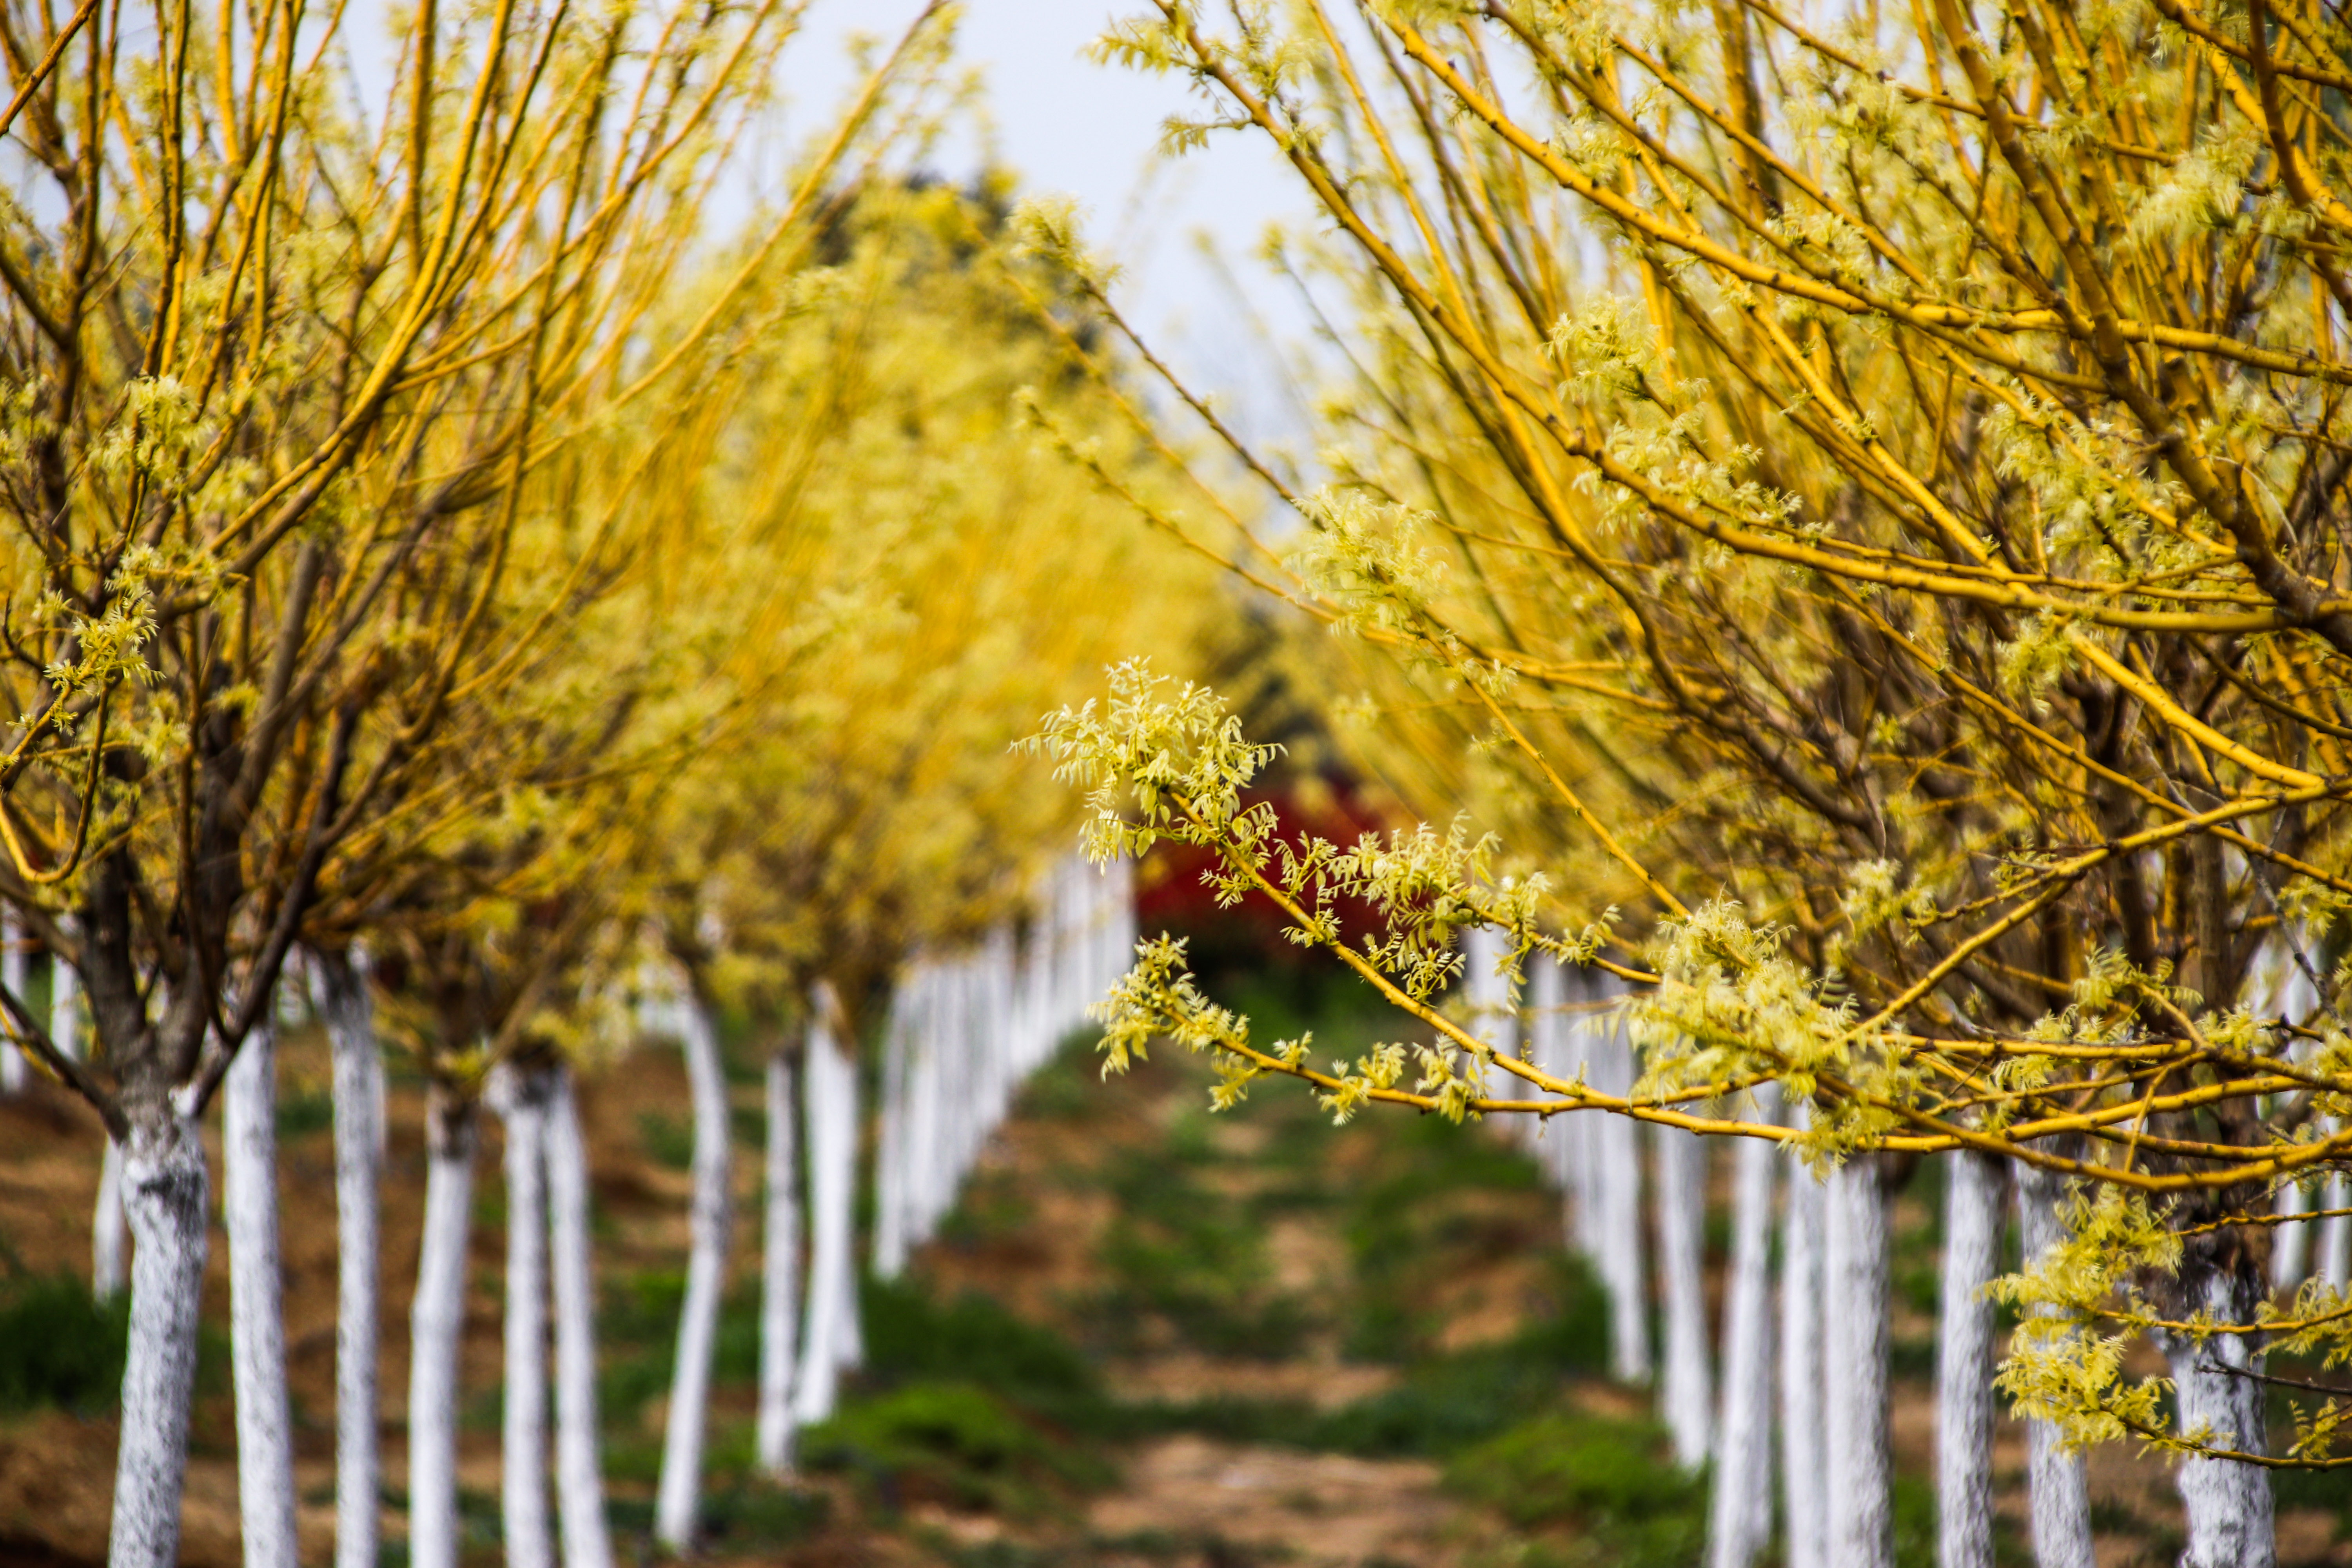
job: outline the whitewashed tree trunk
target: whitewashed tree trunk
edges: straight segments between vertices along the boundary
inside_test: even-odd
[[[799,1324],[801,1224],[798,1141],[795,1136],[795,1067],[787,1055],[779,1050],[767,1063],[765,1086],[766,1148],[757,1450],[760,1465],[773,1477],[789,1476],[793,1465],[794,1429],[793,1396]]]
[[[878,1121],[871,1266],[877,1278],[894,1280],[902,1271],[908,1258],[907,1193],[908,1122],[913,995],[903,985],[894,996],[885,1044]],[[772,1115],[770,1128],[778,1124]]]
[[[1602,1284],[1611,1302],[1612,1375],[1623,1383],[1647,1382],[1652,1371],[1648,1322],[1646,1250],[1642,1222],[1642,1182],[1638,1123],[1625,1117],[1605,1116],[1592,1129],[1600,1197],[1601,1245],[1599,1257]],[[1605,1016],[1597,1022],[1591,1044],[1591,1084],[1601,1091],[1621,1096],[1630,1092],[1635,1075],[1631,1048],[1619,1020]]]
[[[245,1568],[295,1568],[298,1561],[290,1416],[285,1348],[275,1150],[276,1073],[274,1033],[266,1023],[255,1028],[238,1050],[225,1078],[223,1098],[224,1194],[230,1262],[232,1354],[237,1448],[239,1513]]]
[[[508,1568],[553,1568],[554,1555],[547,1492],[549,1371],[547,1356],[548,1245],[545,1181],[545,1080],[541,1069],[508,1067],[499,1069],[494,1102],[504,1121],[508,1245],[505,1291],[501,1473],[501,1532]]]
[[[84,1036],[79,975],[61,954],[52,954],[50,966],[49,1031],[51,1039],[67,1057],[79,1062],[84,1058]]]
[[[205,1262],[209,1184],[201,1143],[194,1123],[172,1114],[159,1126],[133,1125],[123,1162],[123,1207],[136,1240],[109,1557],[110,1568],[177,1568],[181,1499],[186,1466],[189,1414],[195,1367],[201,1292]]]
[[[598,1414],[589,1173],[571,1069],[560,1063],[551,1075],[547,1111],[545,1151],[555,1329],[557,1483],[564,1568],[612,1568],[612,1552],[604,1510]]]
[[[93,1214],[92,1237],[93,1294],[99,1300],[110,1300],[121,1293],[127,1285],[126,1255],[127,1239],[122,1185],[125,1161],[122,1145],[110,1137],[104,1152],[100,1184]]]
[[[2199,1457],[2180,1462],[2177,1481],[2184,1503],[2187,1542],[2179,1560],[2180,1568],[2276,1568],[2273,1495],[2265,1469],[2234,1460]],[[2263,1384],[2242,1373],[2259,1370],[2245,1336],[2217,1334],[2200,1343],[2179,1340],[2168,1347],[2178,1402],[2176,1430],[2185,1434],[2203,1430],[2216,1447],[2252,1454],[2267,1452]],[[2258,1305],[2254,1285],[2191,1255],[2179,1273],[2189,1310],[2209,1310],[2217,1321],[2252,1322]]]
[[[1828,1479],[1828,1568],[1891,1568],[1891,1470],[1887,1436],[1888,1277],[1886,1206],[1876,1165],[1865,1156],[1841,1166],[1826,1182],[1826,1221],[1824,1228],[1824,1396],[1825,1473]]]
[[[834,1326],[833,1345],[836,1364],[846,1373],[864,1364],[864,1350],[858,1276],[855,1248],[855,1202],[857,1184],[860,1129],[856,1059],[845,1042],[839,1043],[839,1074],[833,1106],[836,1160],[839,1166],[837,1194],[840,1265],[834,1277],[840,1300]],[[990,1125],[983,1123],[971,1142],[971,1163],[976,1163]],[[952,1189],[943,1208],[952,1203]]]
[[[2291,1218],[2275,1228],[2271,1264],[2272,1289],[2292,1296],[2301,1286],[2309,1274],[2310,1223],[2298,1218]],[[2298,1216],[2309,1212],[2309,1196],[2301,1182],[2289,1182],[2279,1188],[2274,1198],[2274,1212],[2281,1216]]]
[[[348,955],[333,955],[312,966],[311,972],[332,1053],[332,1105],[338,1237],[336,1568],[375,1568],[379,1557],[381,1475],[378,1364],[381,1300],[380,1236],[383,1109],[378,1089],[380,1058],[366,978]]]
[[[2002,1226],[2003,1169],[1997,1160],[1964,1150],[1948,1157],[1946,1166],[1944,1243],[1938,1321],[1937,1428],[1938,1568],[1991,1568],[1993,1514],[1991,1447],[1995,1416],[1995,1316],[1987,1289],[1998,1271]]]
[[[1656,1181],[1654,1213],[1664,1331],[1661,1402],[1679,1464],[1693,1470],[1705,1465],[1709,1450],[1712,1403],[1704,1262],[1707,1142],[1677,1129],[1654,1125],[1652,1137]]]
[[[26,999],[28,967],[24,934],[14,910],[0,908],[0,983],[22,1004]],[[0,1038],[0,1097],[14,1097],[26,1087],[28,1068],[25,1056],[8,1040]]]
[[[1827,1489],[1822,1417],[1823,1300],[1822,1259],[1826,1201],[1824,1185],[1801,1167],[1790,1171],[1785,1206],[1779,1328],[1781,1448],[1787,1568],[1828,1568]]]
[[[686,1292],[681,1310],[656,1502],[655,1539],[673,1552],[684,1552],[692,1542],[698,1524],[700,1474],[711,1373],[726,1270],[731,1216],[730,1114],[724,1074],[715,1027],[699,994],[687,995],[682,1039],[691,1088],[694,1121],[692,1233]]]
[[[457,1477],[459,1358],[465,1305],[467,1244],[478,1126],[476,1105],[451,1087],[436,1082],[429,1092],[427,1110],[427,1181],[417,1280],[411,1315],[411,1372],[408,1413],[409,1475],[409,1559],[412,1568],[457,1568],[459,1540]]]
[[[851,1173],[854,1152],[844,1145],[837,1103],[846,1097],[847,1067],[822,1023],[811,1026],[804,1062],[804,1111],[808,1143],[811,1241],[807,1299],[794,1395],[794,1414],[799,1426],[809,1426],[831,1416],[837,1396],[842,1313],[847,1299],[838,1276],[850,1266]]]
[[[2319,1225],[2317,1275],[2322,1282],[2340,1293],[2352,1293],[2352,1215],[2333,1211]],[[2322,1187],[2321,1209],[2341,1212],[2352,1206],[2352,1178],[2340,1172],[2330,1172]]]
[[[2038,1568],[2094,1568],[2095,1559],[2085,1467],[2082,1454],[2062,1452],[2060,1430],[2049,1421],[2031,1420],[2027,1430],[2029,1519]],[[2060,1207],[2065,1196],[2065,1181],[2054,1173],[2021,1164],[2018,1169],[2018,1194],[2022,1253],[2028,1267],[2063,1242],[2064,1234]]]
[[[1737,1146],[1732,1251],[1725,1307],[1720,1405],[1713,1473],[1718,1479],[1710,1489],[1708,1568],[1748,1568],[1769,1542],[1771,1519],[1770,1342],[1771,1315],[1769,1251],[1777,1155],[1775,1146],[1759,1139],[1742,1139]],[[1762,1098],[1757,1119],[1769,1121],[1779,1096]]]

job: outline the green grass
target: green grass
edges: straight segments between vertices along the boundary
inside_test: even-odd
[[[127,1337],[127,1300],[94,1302],[88,1283],[68,1274],[21,1278],[0,1287],[0,1412],[16,1413],[47,1406],[89,1414],[107,1409],[119,1399]]]
[[[1617,1568],[1685,1568],[1700,1560],[1706,1538],[1705,1480],[1676,1470],[1667,1455],[1665,1434],[1654,1425],[1560,1411],[1521,1424],[1459,1454],[1445,1468],[1445,1485],[1457,1495],[1494,1509],[1521,1530],[1561,1525],[1572,1529],[1576,1560]]]
[[[1018,1514],[1036,1512],[1058,1487],[1089,1488],[1106,1485],[1116,1476],[1108,1462],[1092,1450],[1054,1436],[997,1394],[971,1383],[917,1382],[847,1405],[832,1419],[802,1434],[802,1461],[814,1469],[859,1472],[868,1477],[887,1504],[913,1488],[963,1506]]]

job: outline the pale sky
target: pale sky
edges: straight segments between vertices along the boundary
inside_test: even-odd
[[[1120,306],[1188,377],[1201,383],[1256,436],[1286,434],[1297,427],[1265,339],[1305,340],[1307,315],[1255,258],[1268,223],[1300,224],[1307,216],[1307,193],[1264,138],[1222,134],[1207,148],[1170,162],[1154,156],[1163,121],[1202,109],[1182,80],[1091,63],[1082,53],[1113,16],[1148,8],[1148,0],[965,0],[957,33],[960,59],[983,75],[997,156],[1032,192],[1067,195],[1081,204],[1090,243],[1122,267]],[[896,37],[920,9],[921,0],[817,0],[785,66],[791,126],[803,136],[814,131],[851,84],[845,46],[852,33]],[[959,179],[977,168],[986,150],[966,131],[941,156],[941,174]],[[1248,296],[1255,321],[1195,244],[1203,234],[1218,247]]]

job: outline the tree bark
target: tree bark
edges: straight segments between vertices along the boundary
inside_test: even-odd
[[[784,1477],[793,1470],[794,1427],[792,1398],[799,1328],[801,1224],[798,1141],[795,1136],[795,1068],[781,1050],[769,1058],[765,1083],[766,1133],[757,1450],[758,1462],[771,1476]]]
[[[692,1543],[698,1522],[700,1476],[711,1372],[726,1268],[730,1224],[729,1106],[716,1030],[700,995],[689,993],[685,1001],[683,1046],[691,1088],[694,1122],[692,1234],[686,1293],[681,1309],[656,1503],[655,1539],[673,1552],[683,1552]]]
[[[2322,1282],[2339,1293],[2352,1291],[2352,1215],[2337,1211],[2320,1222],[2317,1275]],[[2352,1179],[2340,1172],[2330,1172],[2323,1184],[2321,1207],[2331,1212],[2352,1208]]]
[[[596,1352],[588,1169],[570,1067],[560,1063],[552,1072],[547,1114],[545,1147],[555,1331],[558,1498],[564,1568],[611,1568],[612,1555],[603,1490],[596,1384]]]
[[[1827,1444],[1828,1568],[1891,1568],[1891,1474],[1887,1436],[1888,1278],[1885,1201],[1876,1163],[1866,1156],[1853,1159],[1832,1174],[1826,1184],[1824,1242],[1824,1433]]]
[[[1823,1184],[1801,1168],[1790,1172],[1786,1202],[1780,1289],[1780,1340],[1783,1496],[1788,1545],[1786,1568],[1827,1568],[1827,1486],[1822,1424],[1823,1300],[1822,1254],[1826,1198]]]
[[[2272,1255],[2271,1281],[2273,1290],[2293,1298],[2309,1273],[2310,1222],[2292,1218],[2275,1228]],[[2278,1188],[2273,1211],[2284,1217],[2306,1214],[2309,1198],[2301,1182],[2288,1182]]]
[[[2003,1169],[1997,1160],[1965,1150],[1947,1157],[1941,1290],[1938,1317],[1937,1432],[1938,1568],[1993,1568],[1992,1438],[1996,1412],[1994,1385],[1994,1306],[1986,1291],[1999,1270]]]
[[[13,910],[0,909],[0,982],[20,1003],[26,1000],[28,967],[23,930]],[[0,1097],[13,1097],[22,1092],[27,1082],[28,1065],[22,1052],[10,1041],[0,1041]]]
[[[1594,1156],[1600,1188],[1602,1244],[1600,1255],[1601,1280],[1611,1304],[1612,1374],[1622,1383],[1647,1382],[1652,1371],[1648,1326],[1647,1276],[1642,1219],[1642,1180],[1637,1122],[1611,1115],[1593,1127]],[[1616,1096],[1630,1093],[1635,1076],[1631,1048],[1619,1020],[1605,1018],[1598,1023],[1593,1041],[1591,1083],[1598,1089]]]
[[[109,1559],[110,1568],[177,1568],[181,1493],[186,1467],[188,1419],[195,1367],[202,1282],[206,1259],[209,1184],[201,1143],[194,1123],[168,1113],[160,1126],[134,1123],[123,1163],[123,1207],[136,1241]]]
[[[1664,1321],[1664,1363],[1661,1400],[1678,1463],[1693,1471],[1704,1466],[1709,1451],[1712,1400],[1704,1270],[1704,1237],[1707,1146],[1703,1139],[1677,1129],[1657,1126],[1651,1129],[1656,1182],[1654,1213]]]
[[[65,1055],[75,1061],[84,1060],[81,991],[78,971],[60,954],[52,954],[50,965],[49,1032],[52,1040]],[[70,924],[69,917],[61,917],[61,923]]]
[[[377,1568],[380,1538],[379,1338],[381,1317],[381,1178],[383,1135],[379,1052],[366,979],[346,954],[324,956],[311,970],[332,1052],[332,1104],[338,1237],[336,1568]]]
[[[251,1031],[227,1071],[223,1096],[224,1194],[230,1262],[233,1373],[237,1444],[239,1511],[245,1568],[296,1568],[299,1559],[284,1329],[275,1149],[275,1037],[266,1023]]]
[[[2027,1423],[2029,1517],[2038,1568],[2094,1568],[2095,1561],[2085,1467],[2082,1454],[2063,1452],[2060,1431],[2053,1423],[2037,1419]],[[2066,1193],[2063,1177],[2022,1164],[2017,1173],[2022,1251],[2028,1267],[2062,1244],[2064,1235],[2060,1208]]]
[[[127,1283],[125,1217],[122,1191],[124,1155],[122,1145],[110,1137],[104,1152],[100,1184],[94,1206],[92,1234],[93,1295],[100,1300],[110,1300],[122,1292]]]
[[[466,1294],[466,1271],[474,1166],[478,1140],[478,1108],[453,1088],[436,1081],[429,1092],[427,1110],[427,1184],[416,1288],[412,1310],[412,1355],[408,1417],[409,1465],[409,1558],[411,1568],[458,1568],[458,1521],[456,1468],[460,1346]]]
[[[542,1071],[530,1068],[503,1069],[497,1104],[504,1121],[508,1245],[505,1291],[501,1490],[502,1538],[508,1568],[553,1568],[554,1555],[548,1500],[547,1227],[545,1182],[545,1084]]]
[[[2199,1456],[2180,1462],[2178,1483],[2185,1508],[2187,1542],[2179,1560],[2180,1568],[2276,1568],[2273,1499],[2267,1472],[2257,1465]],[[2256,1455],[2267,1452],[2263,1384],[2243,1373],[2259,1370],[2246,1335],[2215,1334],[2200,1343],[2177,1338],[2168,1348],[2178,1403],[2176,1430],[2185,1435],[2203,1430],[2214,1446]],[[2200,1259],[2194,1252],[2181,1265],[2179,1280],[2192,1309],[2208,1310],[2219,1322],[2252,1322],[2258,1304],[2258,1286],[2230,1266]]]
[[[1710,1500],[1708,1568],[1748,1568],[1769,1541],[1771,1519],[1770,1361],[1770,1235],[1777,1153],[1772,1144],[1747,1138],[1738,1145],[1732,1254],[1725,1311],[1720,1410]],[[1769,1120],[1779,1096],[1759,1096],[1759,1118]]]
[[[794,1393],[794,1418],[804,1426],[828,1418],[835,1409],[841,1363],[838,1348],[843,1331],[839,1319],[848,1298],[838,1277],[850,1267],[851,1178],[854,1154],[840,1137],[842,1121],[835,1106],[846,1095],[848,1068],[832,1041],[830,1031],[820,1024],[810,1027],[804,1069],[804,1106],[809,1150],[811,1247],[803,1338]]]

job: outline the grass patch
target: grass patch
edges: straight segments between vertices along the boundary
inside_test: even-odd
[[[68,1274],[18,1279],[0,1288],[0,1412],[14,1413],[48,1406],[88,1414],[108,1408],[119,1400],[127,1339],[128,1298],[103,1304],[93,1300],[88,1283]]]
[[[650,1162],[664,1169],[681,1172],[690,1169],[693,1151],[693,1131],[690,1121],[656,1110],[648,1110],[639,1113],[637,1123],[640,1143]]]
[[[873,1481],[886,1506],[895,1506],[917,1495],[1015,1514],[1034,1512],[1045,1503],[1055,1486],[1087,1488],[1107,1485],[1116,1475],[1108,1462],[1043,1430],[994,1394],[971,1383],[920,1382],[849,1405],[830,1420],[810,1428],[802,1436],[802,1461],[814,1469],[861,1473]]]
[[[1573,1531],[1577,1560],[1622,1568],[1686,1568],[1703,1553],[1706,1533],[1705,1481],[1675,1468],[1668,1456],[1666,1434],[1654,1425],[1557,1412],[1519,1425],[1461,1454],[1445,1469],[1445,1485],[1456,1494],[1495,1509],[1520,1530],[1565,1525]]]

